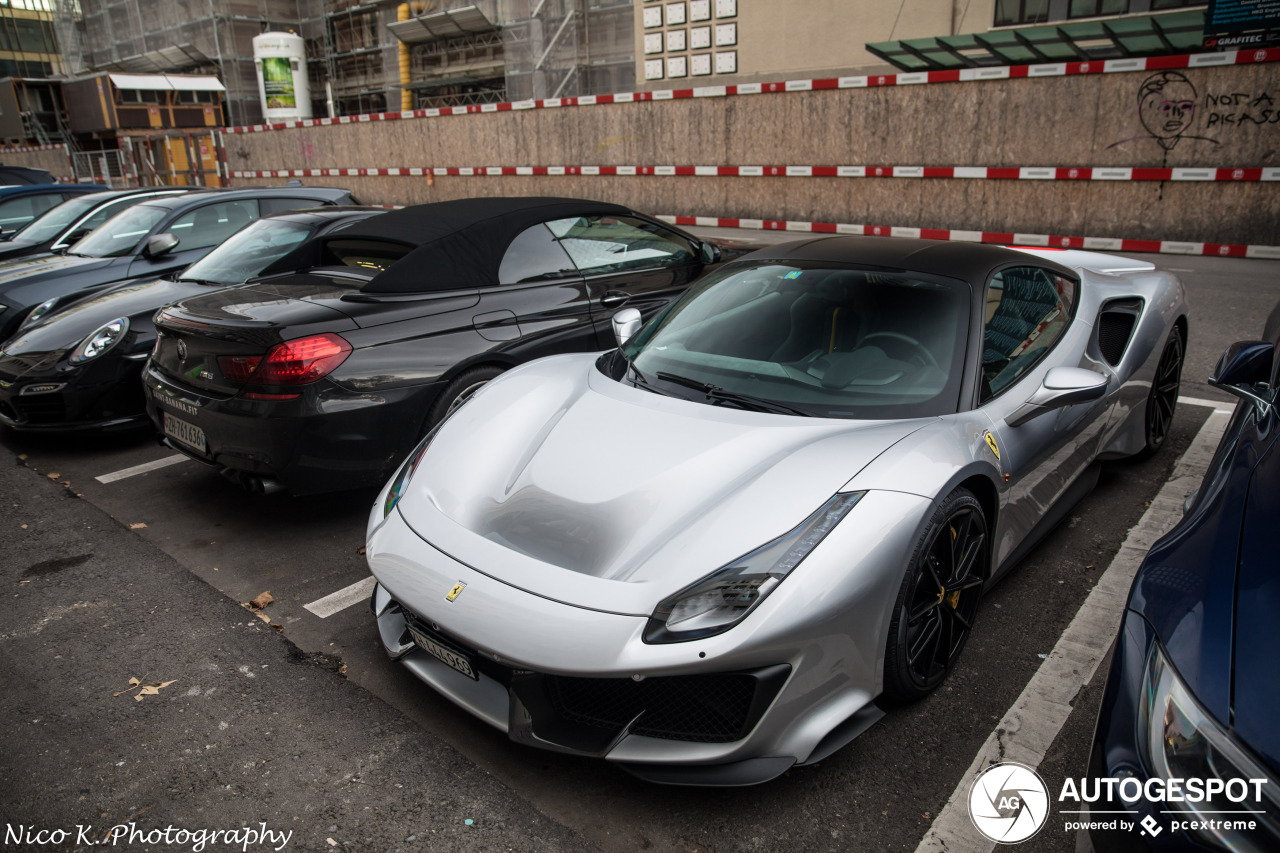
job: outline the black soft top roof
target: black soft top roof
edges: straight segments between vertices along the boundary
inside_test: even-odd
[[[509,243],[527,228],[544,221],[582,216],[630,214],[630,209],[613,204],[587,200],[543,197],[523,198],[498,197],[455,200],[407,207],[365,220],[330,234],[325,241],[348,240],[392,241],[414,247],[409,253],[373,278],[363,289],[366,293],[402,293],[439,289],[428,282],[446,280],[450,289],[497,285],[499,268]],[[319,245],[310,247],[319,258]]]

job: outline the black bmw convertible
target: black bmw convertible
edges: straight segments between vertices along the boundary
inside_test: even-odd
[[[38,432],[106,431],[150,426],[145,410],[140,368],[154,346],[155,334],[152,318],[156,311],[177,300],[243,283],[269,270],[281,271],[276,262],[306,240],[367,217],[383,214],[381,209],[331,206],[273,214],[251,223],[181,274],[136,282],[88,296],[39,321],[8,342],[0,353],[0,425],[17,431]]]
[[[279,262],[295,272],[180,301],[157,315],[158,340],[144,373],[149,414],[166,443],[261,493],[285,488],[297,495],[373,485],[384,481],[424,433],[489,380],[523,361],[554,354],[602,350],[612,346],[611,315],[625,304],[651,317],[720,257],[719,249],[675,228],[615,204],[557,198],[492,198],[461,200],[407,208],[370,219],[308,242]]]

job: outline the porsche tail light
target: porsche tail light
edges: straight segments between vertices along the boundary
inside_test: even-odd
[[[263,356],[220,356],[218,360],[223,376],[232,381],[272,386],[304,385],[319,380],[337,368],[352,351],[350,344],[341,337],[332,333],[324,333],[277,344]]]

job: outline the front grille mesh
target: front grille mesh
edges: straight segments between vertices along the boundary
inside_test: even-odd
[[[549,712],[564,722],[584,729],[617,732],[636,719],[630,733],[660,739],[705,743],[730,743],[746,736],[760,679],[749,673],[715,673],[704,675],[650,677],[638,682],[628,678],[592,678],[525,673],[536,677],[549,705]],[[418,615],[402,607],[404,618],[417,630],[430,636],[435,635],[469,655],[474,668],[500,683],[510,685],[514,671],[470,647],[430,628]],[[400,642],[410,642],[407,630]]]
[[[694,676],[654,677],[638,682],[628,679],[588,678],[548,676],[545,683],[548,695],[558,713],[567,721],[594,728],[618,730],[640,715],[631,733],[662,739],[710,743],[725,743],[741,739],[758,682],[752,676],[744,674],[711,674]]]
[[[67,419],[67,412],[65,402],[60,394],[55,394],[34,395],[29,398],[18,397],[12,400],[13,406],[17,409],[18,419],[32,425],[61,423]]]

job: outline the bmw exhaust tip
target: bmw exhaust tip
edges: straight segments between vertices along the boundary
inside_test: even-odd
[[[244,475],[242,479],[242,485],[248,490],[256,495],[263,496],[275,493],[283,490],[283,485],[279,482],[273,479],[260,477],[252,475]]]
[[[219,471],[220,474],[238,485],[247,491],[256,495],[263,496],[282,491],[284,487],[279,481],[269,478],[261,477],[248,473],[224,468]]]

